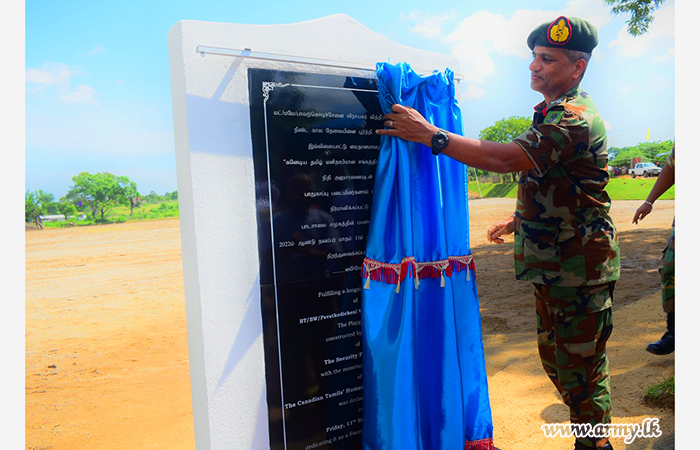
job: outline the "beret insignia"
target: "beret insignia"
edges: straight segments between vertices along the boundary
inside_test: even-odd
[[[572,29],[569,20],[565,16],[561,16],[555,20],[548,26],[547,35],[548,41],[552,44],[564,46],[572,38]]]
[[[527,45],[532,50],[537,46],[560,48],[591,53],[598,43],[598,37],[596,28],[590,23],[580,18],[561,16],[552,21],[543,23],[534,29],[527,38]]]

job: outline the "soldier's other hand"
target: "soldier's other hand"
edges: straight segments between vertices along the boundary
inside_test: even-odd
[[[375,130],[378,134],[398,137],[408,141],[422,143],[427,146],[431,146],[432,136],[437,132],[439,128],[429,123],[419,112],[412,108],[397,104],[392,106],[392,112],[385,115],[384,129]]]
[[[649,214],[650,214],[653,208],[650,204],[645,202],[637,209],[635,213],[632,221],[634,224],[638,224],[638,221],[641,220]]]
[[[492,243],[501,244],[505,242],[500,236],[514,233],[515,227],[515,217],[511,217],[505,221],[497,223],[491,226],[487,231],[487,240]]]

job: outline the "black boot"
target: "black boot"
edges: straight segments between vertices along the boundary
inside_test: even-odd
[[[675,317],[673,312],[667,314],[667,332],[663,335],[661,339],[647,346],[646,350],[653,354],[660,355],[666,355],[674,352],[675,346],[675,341],[674,337],[675,329]]]

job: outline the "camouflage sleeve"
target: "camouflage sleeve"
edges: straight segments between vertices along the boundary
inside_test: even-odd
[[[525,132],[513,140],[524,150],[533,163],[538,176],[542,176],[552,167],[560,161],[569,162],[576,158],[582,149],[588,148],[588,138],[587,125],[585,121],[560,109],[551,111],[546,116],[541,124],[534,124]]]
[[[667,160],[666,163],[666,165],[670,165],[670,168],[674,170],[675,170],[675,143],[671,154]]]

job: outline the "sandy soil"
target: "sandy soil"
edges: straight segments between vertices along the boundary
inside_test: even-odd
[[[50,229],[26,232],[26,450],[68,450],[91,449],[122,450],[145,449],[194,450],[179,228],[177,219],[150,222],[67,229]],[[485,230],[494,222],[506,218],[513,211],[514,201],[506,199],[471,200],[471,241],[475,259],[496,445],[503,450],[572,449],[571,439],[545,438],[540,427],[544,423],[568,421],[568,411],[543,373],[536,350],[532,285],[514,281],[512,266],[512,239],[500,246],[486,243]],[[673,449],[675,409],[645,404],[642,399],[645,388],[674,374],[674,355],[656,357],[643,350],[647,343],[657,340],[665,330],[656,264],[668,236],[674,213],[674,201],[658,201],[652,215],[636,226],[630,223],[638,201],[617,201],[611,210],[621,236],[622,276],[615,290],[614,322],[616,327],[608,347],[612,374],[614,422],[640,424],[647,418],[659,418],[663,435],[657,439],[638,439],[627,446],[622,438],[612,439],[616,450]]]

